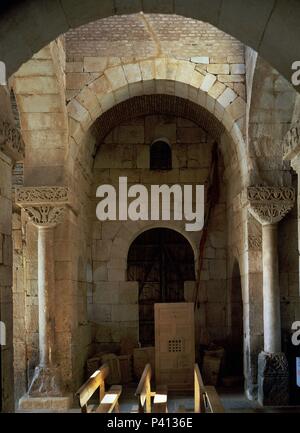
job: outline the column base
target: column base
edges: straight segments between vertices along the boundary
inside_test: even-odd
[[[64,396],[56,397],[32,397],[26,394],[19,400],[19,411],[35,411],[58,412],[65,412],[69,410],[72,406],[73,402],[73,398],[72,394]]]
[[[31,385],[30,386],[28,392],[28,396],[37,398],[44,397],[60,397],[62,394],[62,389],[60,377],[60,373],[58,367],[54,366],[49,367],[39,366],[35,368],[35,370]]]
[[[273,353],[261,352],[258,357],[258,402],[263,406],[284,406],[289,404],[289,376],[287,359],[284,353]]]

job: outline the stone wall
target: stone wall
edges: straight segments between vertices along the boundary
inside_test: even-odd
[[[210,171],[213,140],[207,133],[195,124],[185,119],[157,115],[137,118],[120,125],[111,132],[101,144],[95,159],[92,197],[93,209],[91,219],[93,230],[92,258],[93,264],[93,287],[88,299],[89,318],[93,323],[93,337],[97,347],[116,347],[123,335],[130,335],[138,340],[138,282],[126,281],[127,254],[129,247],[138,234],[145,230],[155,227],[168,227],[181,232],[192,244],[195,254],[196,270],[198,267],[198,250],[201,232],[185,232],[184,223],[175,221],[154,223],[150,221],[100,222],[96,219],[96,206],[99,201],[95,196],[96,188],[103,183],[113,184],[118,190],[118,176],[128,176],[128,184],[140,183],[146,186],[152,184],[206,184]],[[227,278],[226,265],[226,220],[225,187],[223,181],[223,166],[221,157],[220,162],[221,193],[219,201],[211,216],[208,239],[205,247],[199,299],[199,309],[197,321],[197,345],[206,337],[203,327],[210,341],[223,342],[226,338],[226,282]],[[157,172],[149,170],[150,144],[156,139],[165,137],[169,140],[172,150],[173,167],[171,171]],[[187,283],[185,292],[187,300],[192,301],[195,283]]]
[[[66,47],[69,62],[82,60],[82,55],[96,57],[100,56],[129,58],[138,57],[153,57],[159,54],[182,59],[188,59],[194,56],[212,56],[219,62],[223,63],[227,56],[243,56],[243,45],[231,36],[222,32],[213,26],[207,23],[174,15],[169,16],[157,14],[136,14],[111,17],[96,21],[69,31],[66,35]]]
[[[13,312],[12,279],[12,225],[11,221],[12,209],[11,186],[11,176],[12,164],[10,159],[0,152],[0,320],[5,323],[6,331],[6,346],[0,346],[1,354],[1,371],[2,411],[12,411],[14,406],[13,385]]]

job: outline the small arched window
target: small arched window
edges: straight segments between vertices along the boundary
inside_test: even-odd
[[[172,155],[171,148],[168,142],[164,140],[160,139],[152,143],[150,149],[150,170],[172,170]]]

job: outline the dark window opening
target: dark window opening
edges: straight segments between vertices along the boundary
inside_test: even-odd
[[[129,281],[139,281],[139,339],[142,346],[150,346],[154,345],[154,304],[162,302],[184,302],[184,281],[195,281],[195,272],[194,253],[191,246],[184,236],[173,230],[164,228],[157,228],[148,230],[137,237],[130,247],[128,255],[128,261],[127,276]],[[169,351],[174,352],[178,352],[182,351],[182,342],[179,338],[174,340],[169,340]]]
[[[153,170],[171,170],[172,168],[172,154],[170,145],[165,141],[161,140],[158,140],[153,143],[150,148],[150,169]]]

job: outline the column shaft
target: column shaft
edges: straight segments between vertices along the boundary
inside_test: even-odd
[[[277,238],[277,224],[268,224],[262,226],[263,270],[263,298],[264,320],[264,352],[271,353],[281,352],[281,329],[280,306],[280,295],[279,284],[278,261]]]
[[[39,340],[40,362],[40,367],[50,367],[53,363],[53,354],[55,350],[54,345],[54,337],[55,332],[54,325],[54,317],[55,283],[54,260],[54,237],[53,233],[54,229],[51,227],[44,227],[38,226],[38,289],[39,311]]]

